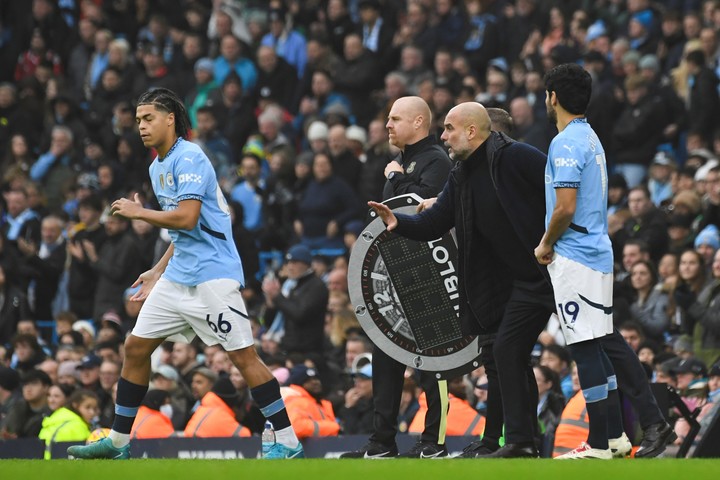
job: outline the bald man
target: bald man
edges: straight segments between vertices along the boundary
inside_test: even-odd
[[[401,154],[387,165],[384,172],[387,179],[383,191],[383,201],[403,194],[414,193],[423,198],[435,197],[441,191],[447,180],[452,164],[448,156],[429,132],[432,121],[430,108],[421,97],[404,97],[395,101],[389,113],[386,126],[389,134],[389,143],[401,150]],[[373,431],[367,444],[360,449],[343,454],[340,458],[382,458],[398,456],[395,438],[397,431],[397,422],[406,366],[376,348],[372,356],[373,376]],[[447,385],[445,380],[437,381],[432,372],[420,372],[420,383],[426,393],[428,405],[424,431],[415,446],[399,456],[407,458],[434,458],[447,457],[448,451],[445,445],[445,435],[448,407]]]
[[[538,178],[544,178],[545,155],[534,147],[512,140],[503,133],[491,131],[491,121],[485,108],[474,101],[455,106],[447,113],[441,138],[449,150],[450,157],[457,162],[436,202],[432,207],[414,215],[395,215],[384,205],[370,201],[389,229],[414,240],[427,241],[438,238],[455,226],[458,240],[460,315],[463,333],[480,335],[483,348],[482,356],[489,382],[488,416],[483,439],[468,446],[460,456],[467,458],[509,458],[538,456],[534,441],[536,425],[537,389],[530,363],[530,352],[554,309],[553,296],[546,270],[534,260],[534,241],[544,233],[543,214],[537,215],[544,202],[544,190],[530,188]],[[505,447],[498,447],[504,422],[505,426]]]

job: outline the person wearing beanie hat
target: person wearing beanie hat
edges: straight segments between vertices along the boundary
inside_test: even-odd
[[[660,206],[664,202],[672,197],[673,193],[673,189],[671,179],[672,173],[676,170],[677,166],[673,155],[670,151],[659,150],[654,156],[651,162],[649,170],[648,188],[651,194],[651,200],[656,206]]]
[[[336,420],[332,405],[328,400],[322,398],[322,384],[315,369],[299,363],[290,370],[290,375],[287,383],[290,391],[285,395],[288,412],[299,438],[334,436],[338,435],[340,427]]]
[[[324,327],[328,296],[328,290],[325,284],[312,270],[312,254],[310,249],[302,244],[296,244],[289,248],[285,256],[285,270],[287,277],[282,284],[275,278],[267,278],[263,281],[262,288],[265,295],[267,308],[266,321],[272,321],[267,333],[282,335],[281,346],[285,352],[308,353],[321,351],[324,339]]]
[[[715,225],[710,224],[700,231],[696,237],[694,243],[695,250],[702,256],[705,267],[712,268],[713,257],[720,247],[720,232]]]
[[[307,135],[308,141],[312,142],[316,140],[328,140],[328,128],[327,123],[317,120],[312,122],[308,128]]]
[[[184,431],[184,437],[251,437],[251,431],[237,422],[234,409],[240,397],[238,392],[228,377],[219,377],[210,390],[202,398],[200,404],[191,417]]]
[[[326,151],[328,146],[328,135],[329,131],[326,123],[322,121],[317,120],[312,122],[308,128],[306,137],[309,143],[312,152],[317,153]]]

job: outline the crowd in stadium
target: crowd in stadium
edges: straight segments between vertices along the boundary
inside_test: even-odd
[[[609,228],[615,254],[614,323],[646,366],[649,381],[673,384],[689,407],[703,409],[700,418],[712,418],[720,397],[720,0],[50,0],[0,1],[0,376],[0,439],[26,437],[83,440],[95,429],[112,425],[114,388],[121,372],[124,336],[132,329],[142,303],[132,301],[134,281],[161,258],[170,241],[168,233],[145,222],[110,215],[109,206],[116,198],[138,196],[144,204],[157,208],[147,171],[155,154],[144,147],[137,130],[134,102],[141,93],[158,86],[171,89],[184,99],[193,127],[186,138],[200,145],[211,161],[232,212],[235,243],[242,259],[246,284],[243,293],[254,327],[258,352],[283,386],[288,411],[299,437],[372,432],[372,346],[350,307],[347,274],[349,250],[363,228],[367,201],[382,199],[386,165],[395,156],[385,126],[390,107],[400,96],[417,95],[427,102],[434,116],[431,131],[439,140],[446,112],[460,102],[475,101],[508,111],[514,123],[510,136],[546,152],[555,132],[546,119],[544,72],[560,63],[580,62],[593,77],[593,96],[586,115],[607,151]],[[154,355],[151,385],[132,435],[247,436],[263,431],[263,419],[241,375],[219,347],[167,342]],[[535,372],[540,393],[538,443],[544,456],[552,456],[554,442],[575,446],[582,437],[583,399],[555,319],[537,342]],[[488,383],[481,369],[450,381],[449,435],[481,434]],[[422,432],[424,401],[414,372],[407,370],[399,420],[400,432]],[[313,269],[315,282],[292,296],[286,257]],[[675,426],[681,442],[689,427],[680,419]],[[57,436],[60,424],[73,426]]]

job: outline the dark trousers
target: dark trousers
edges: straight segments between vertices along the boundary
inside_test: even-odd
[[[543,280],[542,282],[524,282],[516,281],[493,344],[483,348],[482,359],[488,379],[488,395],[487,416],[484,437],[489,443],[496,443],[502,434],[503,421],[505,425],[505,443],[533,443],[537,427],[537,413],[538,396],[537,385],[531,363],[531,353],[538,337],[544,328],[550,316],[555,310],[553,294],[549,284]]]
[[[373,382],[374,431],[369,440],[386,445],[395,445],[395,440],[400,404],[404,381],[404,374],[406,366],[387,355],[380,348],[375,348],[372,359]],[[420,385],[426,393],[428,410],[425,420],[425,428],[420,439],[425,442],[437,443],[440,436],[440,425],[442,404],[437,380],[432,372],[419,371],[420,375]]]
[[[616,328],[613,333],[600,339],[602,348],[612,364],[618,383],[618,389],[631,403],[639,415],[640,426],[644,429],[650,425],[666,421],[663,416],[652,393],[648,379],[636,355],[625,341]]]

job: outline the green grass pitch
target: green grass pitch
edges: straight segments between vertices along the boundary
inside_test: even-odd
[[[584,480],[663,479],[684,480],[717,479],[720,472],[720,460],[690,459],[680,460],[672,459],[595,461],[511,460],[387,460],[379,461],[357,460],[324,460],[318,459],[279,461],[245,460],[170,460],[84,461],[0,460],[0,479],[5,480],[37,479],[110,480],[183,479],[202,480],[240,479],[255,480],[327,480],[377,480],[382,479],[405,480],[462,480],[567,479]]]

